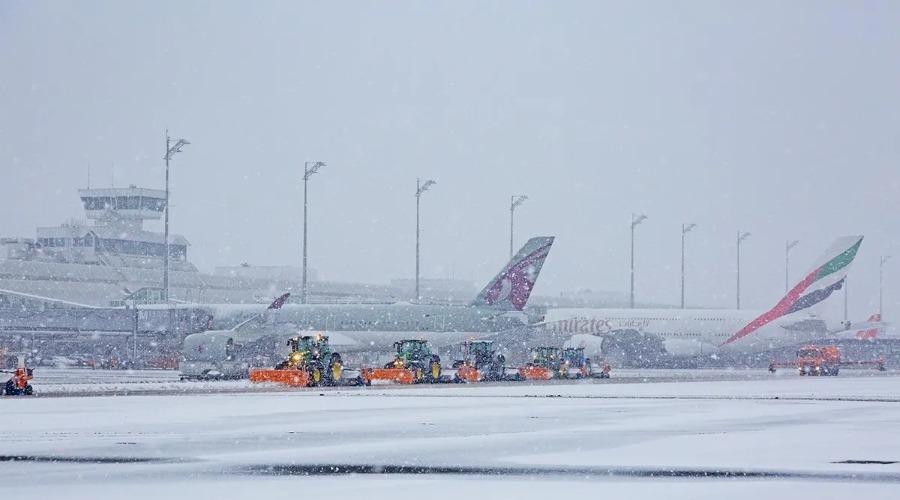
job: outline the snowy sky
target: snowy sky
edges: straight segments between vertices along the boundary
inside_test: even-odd
[[[556,2],[72,2],[8,1],[0,4],[0,235],[33,236],[36,225],[53,225],[82,210],[74,189],[85,186],[90,163],[93,186],[136,184],[162,188],[164,128],[193,142],[173,163],[173,230],[189,237],[193,261],[207,271],[220,264],[299,264],[303,160],[324,160],[329,165],[310,181],[310,260],[325,279],[379,282],[413,275],[415,177],[434,178],[438,184],[423,196],[423,275],[485,281],[507,260],[509,195],[523,193],[531,199],[517,211],[518,244],[529,234],[558,236],[536,293],[549,294],[582,287],[627,291],[629,214],[643,212],[650,217],[638,230],[636,291],[639,300],[678,303],[680,224],[698,223],[688,240],[688,304],[721,307],[734,304],[735,233],[738,229],[754,233],[744,246],[743,302],[746,307],[768,307],[782,295],[784,240],[801,239],[793,254],[795,277],[839,234],[867,235],[852,278],[851,313],[865,315],[876,307],[878,255],[898,253],[886,270],[886,312],[900,311],[900,92],[900,4],[893,2]]]

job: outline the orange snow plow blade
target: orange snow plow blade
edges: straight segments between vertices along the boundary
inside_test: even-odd
[[[457,375],[458,379],[467,382],[476,382],[480,381],[481,375],[475,367],[469,366],[462,366],[457,369]]]
[[[290,369],[286,370],[264,369],[250,370],[249,376],[250,380],[257,383],[268,382],[279,383],[295,387],[307,387],[309,384],[309,375],[306,371]]]
[[[519,374],[522,379],[529,380],[549,380],[553,378],[553,372],[549,369],[544,367],[533,365],[528,365],[519,368]]]
[[[401,368],[365,368],[360,371],[360,376],[366,384],[370,384],[374,380],[380,380],[389,381],[401,384],[411,384],[415,382],[413,371]]]

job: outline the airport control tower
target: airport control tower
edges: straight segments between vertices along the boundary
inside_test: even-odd
[[[166,206],[165,191],[141,188],[133,185],[126,188],[91,188],[78,190],[84,209],[85,215],[93,224],[73,220],[58,226],[37,228],[37,238],[4,242],[9,250],[7,258],[19,258],[25,260],[50,260],[58,262],[107,265],[117,267],[136,267],[156,269],[162,268],[166,248],[163,234],[144,230],[144,221],[160,220]],[[180,235],[169,235],[170,268],[180,270],[197,270],[187,260],[188,241]]]

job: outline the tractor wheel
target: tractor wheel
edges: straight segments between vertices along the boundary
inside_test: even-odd
[[[15,395],[17,393],[14,382],[11,379],[6,382],[5,387],[5,394],[10,396]]]
[[[313,363],[308,367],[309,381],[309,386],[318,386],[322,384],[324,376],[323,367],[318,363]]]
[[[440,380],[441,374],[441,366],[439,362],[432,361],[430,364],[428,378],[431,383],[436,383]]]
[[[24,388],[24,395],[33,395],[34,393],[33,387],[29,384]]]
[[[332,362],[329,367],[326,378],[328,379],[330,384],[334,384],[338,383],[341,379],[342,375],[342,365],[339,355],[336,360],[332,359]]]
[[[413,383],[421,383],[424,378],[424,371],[422,367],[417,364],[412,364],[414,365],[410,365],[408,369],[412,372],[413,376]]]

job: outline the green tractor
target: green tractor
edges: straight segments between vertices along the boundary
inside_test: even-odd
[[[396,351],[394,360],[386,364],[384,368],[400,368],[412,371],[414,383],[424,382],[429,383],[436,383],[440,381],[442,368],[440,357],[433,353],[425,340],[413,340],[409,339],[393,343]]]
[[[546,368],[555,372],[559,371],[562,364],[562,353],[560,348],[554,347],[540,346],[542,347],[537,347],[532,350],[532,364]]]
[[[307,372],[310,385],[335,385],[341,380],[343,366],[340,354],[331,350],[327,336],[318,335],[314,336],[299,336],[288,339],[287,344],[291,349],[288,359],[275,366],[276,370],[287,369],[299,369]]]
[[[455,381],[459,382],[492,381],[506,380],[505,356],[495,351],[493,340],[468,340],[461,345],[461,359],[454,361],[453,368],[457,370]]]

